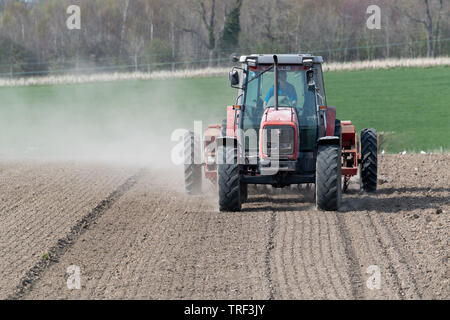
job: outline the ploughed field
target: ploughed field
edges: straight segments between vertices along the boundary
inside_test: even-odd
[[[278,190],[264,187],[250,188],[249,199],[240,213],[218,213],[216,194],[206,185],[204,195],[191,197],[184,195],[181,168],[136,167],[74,161],[4,160],[0,161],[0,299],[52,299],[56,298],[93,299],[323,299],[393,299],[450,298],[449,236],[450,218],[450,155],[407,155],[384,155],[379,157],[379,186],[377,194],[361,194],[356,179],[345,194],[340,212],[322,212],[315,209],[310,191],[296,188]],[[80,268],[81,290],[69,290],[67,268],[73,264]],[[379,287],[373,285],[374,270],[379,270]]]

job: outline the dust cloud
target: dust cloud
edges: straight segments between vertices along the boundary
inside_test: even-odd
[[[191,129],[195,120],[205,120],[204,127],[209,121],[221,123],[214,116],[206,115],[202,119],[195,102],[190,102],[186,94],[196,95],[185,88],[188,79],[164,81],[129,81],[109,83],[98,83],[70,85],[40,86],[9,88],[0,88],[2,99],[0,103],[0,158],[59,160],[118,163],[128,165],[146,166],[163,169],[182,169],[171,162],[171,150],[181,142],[171,141],[172,132],[179,128]]]

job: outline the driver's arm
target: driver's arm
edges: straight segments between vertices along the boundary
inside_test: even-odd
[[[290,86],[290,90],[289,97],[293,105],[296,106],[298,99],[295,87],[291,84],[289,84]]]
[[[274,88],[272,85],[269,90],[265,98],[263,106],[264,106],[265,109],[267,105],[267,104],[270,99],[274,94]]]

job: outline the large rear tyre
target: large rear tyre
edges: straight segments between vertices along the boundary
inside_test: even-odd
[[[363,129],[361,132],[361,163],[360,172],[361,182],[360,180],[361,189],[366,192],[376,192],[377,186],[377,135],[375,129],[370,128],[368,129]]]
[[[342,193],[341,178],[342,174],[341,163],[341,150],[339,145],[319,145],[317,158],[316,171],[316,204],[318,209],[329,211],[334,211],[339,209],[341,203]]]
[[[223,163],[218,165],[218,178],[219,200],[219,210],[222,211],[236,212],[241,210],[241,194],[240,171],[239,165],[237,159],[237,150],[234,148],[223,146],[218,146],[218,158],[223,159]]]
[[[194,132],[188,132],[184,137],[184,168],[185,188],[185,192],[190,195],[200,194],[202,189],[202,174],[201,151],[201,145],[199,137],[195,137]]]

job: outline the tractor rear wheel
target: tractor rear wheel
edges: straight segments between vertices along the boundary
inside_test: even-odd
[[[218,148],[218,157],[223,160],[218,166],[218,178],[219,200],[219,211],[229,211],[233,212],[241,210],[241,194],[240,171],[239,165],[237,159],[237,149],[232,147],[220,146]]]
[[[201,193],[202,185],[202,174],[201,151],[200,139],[193,134],[195,133],[191,132],[186,133],[184,137],[184,166],[185,188],[186,194],[193,195]]]
[[[361,182],[360,180],[361,189],[367,192],[376,192],[377,186],[377,135],[375,129],[369,128],[371,129],[363,129],[361,132],[361,161],[360,174]]]
[[[342,194],[341,178],[342,174],[341,163],[341,150],[339,145],[319,145],[317,158],[316,171],[316,204],[319,209],[329,211],[337,210],[340,206]]]

